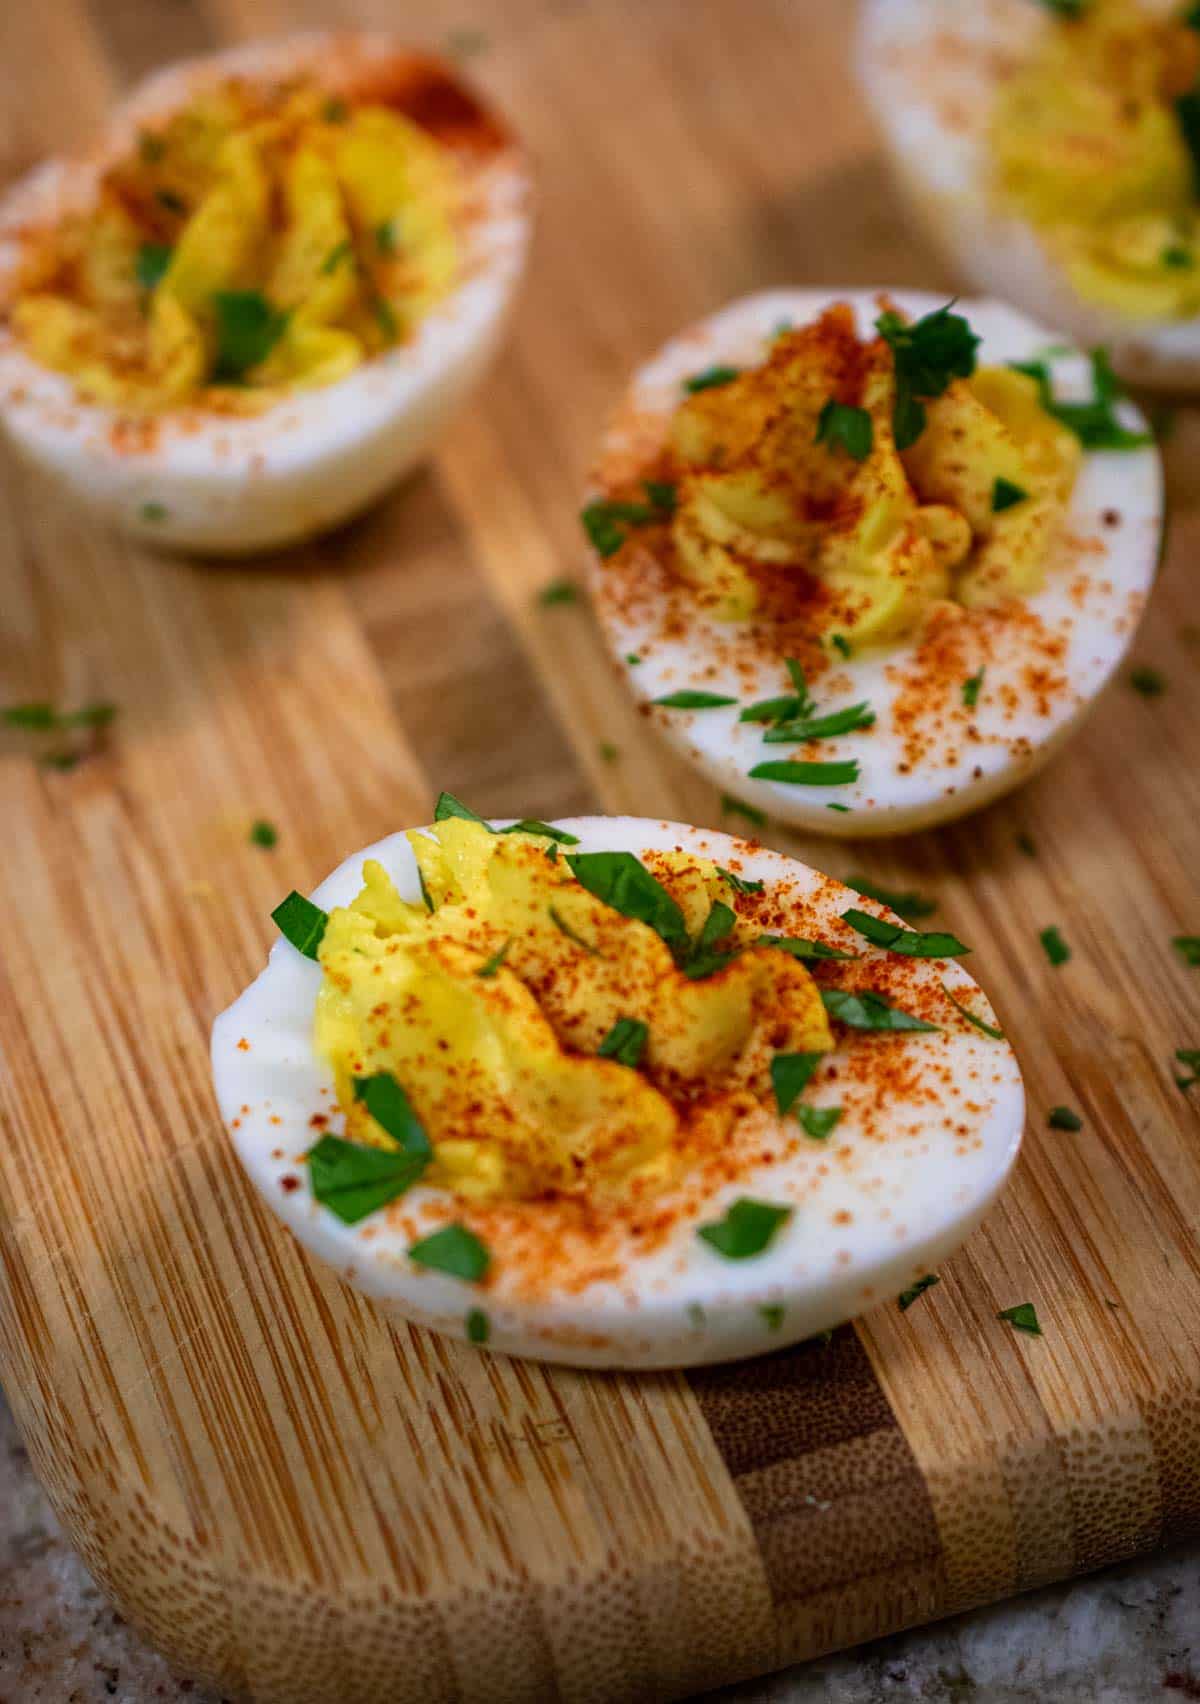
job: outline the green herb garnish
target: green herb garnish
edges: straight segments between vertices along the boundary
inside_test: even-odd
[[[718,873],[730,886],[736,894],[745,895],[762,893],[766,885],[763,880],[753,881],[747,880],[722,867],[717,866]]]
[[[431,1143],[402,1086],[390,1072],[382,1071],[367,1077],[356,1077],[352,1080],[355,1099],[361,1103],[371,1118],[397,1143],[404,1154],[420,1158],[426,1163],[433,1157]]]
[[[829,1015],[849,1027],[870,1031],[899,1032],[936,1032],[939,1027],[891,1006],[877,994],[870,992],[853,993],[845,990],[821,989],[821,999]]]
[[[1188,248],[1180,244],[1175,244],[1165,247],[1161,254],[1160,262],[1167,270],[1189,270],[1194,267],[1195,261],[1193,252]]]
[[[852,784],[858,780],[860,771],[857,760],[826,762],[817,762],[786,760],[774,760],[758,764],[749,771],[749,778],[775,781],[786,784],[808,786],[832,786]]]
[[[927,1274],[916,1280],[912,1286],[901,1293],[897,1300],[900,1311],[907,1311],[927,1290],[940,1282],[939,1276],[932,1274]]]
[[[630,852],[596,852],[569,855],[566,862],[576,878],[589,893],[622,914],[647,924],[664,940],[678,961],[685,959],[691,949],[684,916],[678,904],[637,858]]]
[[[1139,665],[1130,670],[1129,685],[1145,697],[1159,697],[1167,690],[1167,682],[1165,676],[1155,668],[1145,665]]]
[[[322,116],[326,122],[339,124],[348,121],[350,109],[346,100],[337,96],[331,96],[325,102],[322,109]]]
[[[319,272],[321,276],[327,276],[333,273],[341,263],[353,254],[353,246],[349,238],[344,238],[331,249],[322,263]]]
[[[486,1311],[474,1307],[465,1315],[465,1327],[467,1340],[474,1345],[485,1345],[490,1337],[490,1321]]]
[[[877,719],[868,704],[864,702],[828,714],[796,720],[781,721],[767,731],[764,737],[764,743],[797,743],[823,739],[871,728]]]
[[[500,834],[524,833],[551,839],[555,842],[564,845],[579,845],[579,837],[537,819],[522,819],[499,830]]]
[[[374,233],[375,244],[378,251],[382,254],[390,256],[396,252],[396,241],[392,220],[386,220],[376,226]]]
[[[994,513],[1000,513],[1012,508],[1027,500],[1029,494],[1025,489],[1002,477],[997,477],[994,483],[992,497],[992,509]]]
[[[155,199],[165,210],[179,217],[187,216],[188,208],[187,204],[180,195],[168,188],[162,187],[155,191]]]
[[[778,1111],[781,1116],[787,1115],[811,1079],[820,1063],[822,1057],[820,1053],[801,1052],[792,1054],[776,1054],[771,1062],[770,1073]]]
[[[775,948],[786,952],[802,962],[821,960],[838,960],[849,961],[856,960],[859,955],[834,948],[823,942],[804,938],[792,938],[769,934],[763,934],[757,937],[755,945]]]
[[[796,1109],[799,1122],[806,1134],[813,1140],[824,1140],[830,1135],[842,1118],[844,1109],[840,1106],[828,1107],[817,1107],[802,1105]]]
[[[893,415],[893,429],[897,451],[911,447],[923,433],[927,419],[924,402],[942,396],[954,378],[968,378],[975,370],[977,349],[981,340],[972,331],[966,319],[952,312],[953,302],[909,325],[894,311],[886,311],[875,321],[876,328],[893,352],[896,381],[896,400]]]
[[[863,462],[870,454],[873,447],[873,421],[868,411],[860,407],[848,406],[831,399],[826,403],[819,416],[815,441],[832,449],[842,448],[857,462]]]
[[[892,890],[879,885],[860,875],[852,875],[846,878],[847,884],[861,894],[874,899],[908,921],[913,921],[932,914],[937,908],[937,902],[917,892]]]
[[[1186,966],[1194,968],[1200,967],[1200,936],[1181,936],[1173,937],[1172,945]]]
[[[701,931],[682,967],[691,979],[702,979],[721,969],[734,957],[738,956],[737,951],[720,950],[718,943],[726,939],[735,927],[737,921],[735,912],[723,902],[716,902],[711,907]]]
[[[1037,847],[1031,835],[1026,831],[1019,831],[1015,838],[1015,844],[1022,854],[1030,858],[1037,858]]]
[[[482,979],[493,979],[503,965],[512,944],[511,936],[494,952],[476,972],[477,976]]]
[[[641,664],[642,660],[641,656],[632,652],[625,655],[625,660],[628,665],[633,666],[637,666]]]
[[[328,920],[328,914],[294,889],[271,914],[272,919],[285,938],[303,955],[316,960]]]
[[[956,1009],[972,1026],[991,1039],[1001,1041],[1006,1039],[1002,1030],[988,1023],[973,1012],[953,994],[943,982],[942,991]]]
[[[649,1034],[648,1026],[644,1021],[631,1018],[621,1018],[613,1025],[598,1049],[598,1056],[612,1059],[628,1068],[637,1068],[644,1054]]]
[[[1034,1305],[1026,1302],[998,1312],[997,1318],[1010,1324],[1016,1329],[1030,1335],[1043,1336]]]
[[[656,513],[656,518],[667,518],[674,514],[677,504],[677,489],[674,483],[666,481],[644,480],[643,487],[648,501]]]
[[[321,1138],[306,1156],[311,1186],[315,1200],[328,1207],[345,1224],[356,1224],[403,1194],[420,1178],[428,1163],[428,1156],[361,1145],[327,1134]]]
[[[149,501],[142,504],[139,510],[139,516],[142,521],[149,524],[159,524],[167,519],[169,512],[166,506],[160,502],[154,501]]]
[[[782,1326],[786,1312],[786,1307],[782,1304],[759,1304],[757,1311],[769,1330],[776,1331]]]
[[[410,1246],[408,1256],[415,1264],[443,1272],[471,1283],[480,1281],[486,1273],[491,1259],[489,1250],[475,1234],[460,1223],[451,1223]]]
[[[666,708],[684,710],[698,710],[729,706],[738,702],[734,697],[698,690],[684,689],[668,695],[651,700],[655,705]]]
[[[721,387],[731,382],[740,376],[741,369],[726,365],[713,365],[683,380],[683,389],[691,395],[709,389]]]
[[[278,842],[278,831],[274,824],[265,819],[257,819],[252,823],[249,833],[249,839],[252,844],[267,849],[274,848]]]
[[[538,592],[538,603],[543,607],[552,607],[557,605],[572,604],[578,601],[579,590],[575,583],[566,579],[560,579],[545,586]]]
[[[981,668],[978,673],[968,678],[963,682],[962,691],[962,699],[965,707],[972,709],[976,707],[984,681],[986,672],[986,668]]]
[[[135,266],[137,282],[147,292],[153,291],[161,281],[169,267],[173,253],[172,245],[148,241],[139,246]]]
[[[1123,451],[1142,447],[1154,442],[1151,434],[1132,431],[1122,425],[1116,417],[1114,405],[1122,394],[1104,349],[1092,351],[1093,399],[1087,402],[1056,401],[1049,367],[1045,361],[1011,362],[1010,367],[1034,379],[1038,383],[1040,404],[1044,410],[1074,433],[1085,449]]]
[[[643,481],[646,502],[597,499],[587,504],[581,512],[581,523],[593,547],[601,557],[606,559],[616,553],[625,542],[628,528],[641,526],[669,519],[675,508],[675,486],[665,482]]]
[[[848,638],[839,632],[830,636],[830,643],[839,653],[843,658],[848,659],[852,656],[852,646]]]
[[[60,711],[48,702],[41,701],[8,706],[0,709],[0,723],[32,731],[61,731],[80,727],[98,729],[108,726],[117,714],[117,707],[113,702],[101,701],[83,706],[71,711]]]
[[[1062,935],[1058,927],[1052,925],[1042,930],[1038,936],[1050,965],[1057,967],[1067,962],[1071,957],[1071,950]]]
[[[386,344],[394,344],[399,339],[399,325],[394,311],[389,301],[384,296],[376,294],[371,301],[372,311],[381,334]]]
[[[609,763],[615,763],[620,757],[620,750],[616,745],[608,741],[600,741],[598,748],[598,753],[602,761]]]
[[[792,1209],[742,1197],[732,1203],[721,1220],[699,1227],[697,1235],[727,1259],[743,1259],[759,1255],[766,1249],[778,1231],[792,1215]]]
[[[214,377],[218,382],[239,384],[248,372],[265,360],[284,332],[288,316],[272,306],[261,292],[253,290],[217,291],[213,298],[216,338]]]
[[[728,794],[721,794],[720,807],[722,814],[741,816],[755,827],[761,828],[766,826],[768,819],[765,812]]]
[[[1178,1049],[1175,1053],[1175,1060],[1194,1074],[1186,1078],[1177,1074],[1175,1080],[1178,1087],[1186,1094],[1200,1079],[1200,1049]]]
[[[434,821],[439,822],[450,819],[457,818],[477,823],[492,833],[497,832],[490,823],[448,791],[443,790],[439,795],[435,805]]]
[[[1047,1121],[1050,1128],[1067,1131],[1076,1132],[1083,1128],[1083,1119],[1069,1107],[1063,1106],[1056,1106],[1050,1110]]]
[[[566,921],[554,906],[549,906],[548,911],[551,920],[561,933],[576,946],[591,956],[599,957],[603,956],[598,948],[581,937]]]
[[[857,908],[851,908],[841,914],[842,920],[873,944],[895,953],[912,957],[933,958],[959,957],[969,953],[970,949],[948,932],[920,932],[881,920]]]

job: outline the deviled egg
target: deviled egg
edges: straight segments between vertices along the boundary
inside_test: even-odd
[[[102,141],[87,155],[41,165],[0,203],[0,419],[16,447],[129,532],[162,544],[216,553],[240,553],[277,547],[328,529],[368,504],[422,456],[493,355],[522,264],[530,224],[528,168],[513,135],[447,65],[376,35],[309,34],[186,62],[151,77],[115,115]]]
[[[1200,12],[1173,0],[1082,0],[1066,6],[1035,0],[865,0],[858,53],[861,80],[907,196],[931,237],[971,287],[1012,302],[1085,344],[1106,344],[1119,374],[1138,383],[1178,389],[1200,387]]]
[[[781,291],[745,298],[673,339],[636,376],[605,437],[582,520],[592,546],[590,580],[600,622],[617,665],[647,718],[724,792],[809,831],[854,838],[917,830],[983,805],[1031,775],[1076,728],[1130,645],[1158,564],[1163,504],[1160,459],[1139,413],[1121,397],[1103,355],[1075,356],[1017,312],[994,302],[947,303],[927,295]]]
[[[307,900],[294,893],[274,913],[282,933],[262,974],[215,1023],[212,1052],[217,1099],[243,1164],[267,1202],[305,1245],[388,1310],[422,1325],[517,1355],[595,1367],[683,1366],[768,1351],[832,1326],[915,1285],[969,1233],[998,1193],[1015,1159],[1024,1118],[1021,1073],[985,999],[959,961],[968,948],[949,934],[917,934],[876,903],[776,852],[714,832],[630,818],[487,824],[444,794],[433,826],[394,835],[348,860]]]

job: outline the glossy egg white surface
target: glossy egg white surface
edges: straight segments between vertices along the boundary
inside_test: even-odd
[[[18,451],[123,531],[153,544],[217,555],[237,555],[283,547],[330,529],[369,505],[424,457],[484,372],[497,349],[523,266],[531,228],[531,177],[519,143],[511,139],[482,162],[461,154],[465,213],[459,228],[461,278],[454,290],[422,318],[410,340],[366,361],[334,385],[296,390],[262,413],[244,418],[189,405],[145,417],[79,401],[71,377],[38,364],[0,318],[0,423]],[[271,83],[306,73],[332,89],[353,88],[357,78],[412,57],[412,51],[388,35],[314,33],[247,45],[155,73],[115,112],[100,143],[87,155],[47,162],[19,181],[0,203],[0,307],[13,286],[21,254],[20,229],[89,206],[104,168],[136,146],[139,129],[161,122],[202,90],[236,75]],[[458,84],[458,75],[439,61],[422,60]]]
[[[1158,567],[1163,526],[1163,484],[1159,451],[1151,445],[1134,451],[1086,453],[1042,590],[1001,611],[977,611],[914,635],[837,658],[811,687],[821,714],[866,701],[877,716],[874,727],[802,746],[764,743],[762,725],[739,721],[741,707],[791,690],[778,641],[768,621],[722,621],[710,616],[645,541],[605,561],[590,552],[590,583],[597,615],[617,667],[647,720],[721,790],[808,832],[854,839],[915,831],[978,809],[1029,778],[1054,754],[1080,723],[1130,648]],[[878,293],[859,290],[776,290],[740,300],[678,335],[638,372],[603,441],[598,466],[633,467],[662,443],[685,378],[714,364],[757,364],[781,322],[808,325],[834,301],[850,302],[864,336],[881,309]],[[968,301],[957,305],[981,340],[980,366],[1041,357],[1056,344],[1053,335],[998,301]],[[788,758],[859,763],[859,779],[848,786],[803,786],[748,778],[757,763]],[[1081,355],[1051,358],[1056,395],[1083,399],[1092,394],[1090,365]],[[734,698],[732,706],[691,711],[663,708],[653,701],[691,688]],[[886,298],[914,319],[944,305],[945,298],[899,289]],[[984,680],[975,706],[965,704],[961,684],[983,669]],[[1132,403],[1119,403],[1121,423],[1145,431],[1145,422]]]
[[[639,818],[581,818],[556,825],[578,836],[581,851],[685,848],[784,895],[798,922],[863,959],[834,965],[836,985],[882,988],[942,1027],[935,1033],[883,1035],[841,1029],[804,1097],[815,1105],[843,1105],[843,1120],[825,1141],[812,1141],[769,1109],[735,1129],[728,1148],[743,1159],[736,1179],[683,1178],[656,1200],[669,1227],[662,1240],[643,1241],[623,1224],[586,1247],[560,1222],[554,1202],[522,1201],[486,1223],[493,1265],[482,1286],[416,1267],[406,1255],[412,1241],[456,1217],[485,1234],[471,1206],[423,1184],[357,1226],[346,1225],[312,1197],[303,1157],[323,1125],[340,1128],[330,1072],[314,1051],[311,1031],[321,969],[281,938],[260,977],[216,1020],[211,1047],[217,1099],[242,1163],[267,1203],[308,1249],[390,1313],[460,1338],[470,1309],[482,1308],[490,1320],[489,1350],[578,1366],[638,1368],[693,1365],[758,1354],[801,1340],[895,1297],[950,1254],[993,1203],[1016,1159],[1025,1114],[1021,1074],[1009,1042],[987,1036],[959,1016],[942,985],[988,1025],[996,1018],[959,961],[903,960],[868,946],[839,917],[852,904],[897,922],[884,908],[779,853],[719,833]],[[792,1208],[792,1215],[763,1255],[728,1261],[695,1235],[741,1195]],[[397,833],[347,860],[311,896],[326,910],[356,897],[365,858],[380,859],[407,900],[420,898],[415,864],[405,836]],[[531,1264],[530,1250],[541,1246],[550,1257]]]
[[[1029,222],[1004,208],[995,197],[988,129],[993,104],[1004,76],[1033,48],[1041,32],[1063,25],[1048,6],[1030,0],[867,0],[861,9],[857,57],[859,80],[891,159],[898,185],[926,234],[970,288],[1010,302],[1086,347],[1102,344],[1109,349],[1115,369],[1134,384],[1184,391],[1200,388],[1200,319],[1136,319],[1081,298]],[[1169,0],[1154,0],[1147,11],[1179,11]]]

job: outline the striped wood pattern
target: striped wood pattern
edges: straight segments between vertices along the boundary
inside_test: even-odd
[[[1026,1157],[1007,1199],[913,1311],[883,1307],[821,1349],[692,1376],[590,1377],[495,1359],[392,1326],[301,1256],[249,1195],[218,1125],[205,1065],[209,1021],[262,962],[272,902],[387,830],[427,817],[432,790],[447,785],[481,809],[547,816],[596,807],[717,823],[715,797],[639,731],[582,607],[539,608],[534,592],[578,560],[574,494],[624,370],[683,320],[769,282],[946,284],[904,231],[844,71],[850,7],[833,0],[496,0],[467,17],[452,0],[346,0],[344,16],[437,43],[450,28],[481,21],[490,39],[477,74],[511,111],[542,161],[542,233],[511,349],[432,469],[340,538],[267,565],[213,569],[149,559],[99,534],[23,471],[0,465],[0,699],[115,697],[123,709],[109,746],[68,775],[37,767],[15,733],[0,755],[4,945],[0,992],[0,1369],[37,1465],[72,1535],[125,1612],[184,1664],[268,1700],[666,1698],[1086,1568],[1200,1530],[1200,1169],[1196,1109],[1171,1082],[1170,1051],[1200,1042],[1200,980],[1169,953],[1171,934],[1200,932],[1200,715],[1188,480],[1200,427],[1181,415],[1169,448],[1177,529],[1139,652],[1170,677],[1162,700],[1115,689],[1066,759],[1012,802],[954,829],[862,854],[783,841],[833,868],[937,889],[946,921],[967,937],[1024,1061],[1033,1108]],[[5,9],[0,46],[0,170],[86,136],[115,90],[162,58],[331,17],[319,0],[45,0]],[[1034,1299],[1047,1336],[1022,1339],[994,1320],[998,1307]],[[1061,924],[1075,956],[1051,971],[1035,942],[1045,923]],[[1086,1117],[1077,1136],[1046,1130],[1046,1108],[1065,1101]],[[247,845],[253,815],[280,825],[274,854]]]

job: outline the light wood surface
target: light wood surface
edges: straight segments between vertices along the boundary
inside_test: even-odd
[[[667,1699],[1200,1532],[1200,1103],[1173,1083],[1172,1050],[1200,1046],[1200,976],[1170,951],[1173,934],[1200,934],[1200,699],[1194,479],[1200,424],[1181,412],[1168,446],[1176,530],[1138,653],[1170,682],[1153,701],[1119,684],[1053,771],[1010,802],[949,831],[859,853],[779,840],[833,869],[936,891],[945,923],[966,937],[1026,1070],[1032,1116],[1025,1155],[1010,1194],[915,1308],[882,1307],[833,1342],[735,1370],[686,1376],[588,1377],[487,1356],[391,1325],[304,1257],[252,1197],[217,1121],[205,1059],[209,1022],[263,962],[272,904],[388,830],[427,818],[434,790],[448,786],[483,811],[550,816],[594,807],[718,824],[718,800],[640,731],[583,606],[539,607],[536,589],[579,565],[575,498],[603,418],[630,366],[681,322],[768,283],[951,285],[905,231],[845,70],[851,8],[839,0],[441,0],[360,0],[338,14],[435,44],[467,25],[487,34],[472,69],[522,128],[542,170],[541,233],[510,348],[431,469],[353,529],[306,552],[235,570],[155,560],[100,533],[26,472],[0,464],[0,700],[113,698],[122,708],[106,747],[67,774],[37,765],[28,736],[7,732],[0,762],[0,1110],[0,1373],[54,1506],[120,1609],[184,1665],[265,1701]],[[41,0],[5,8],[0,33],[0,170],[86,137],[115,93],[158,60],[331,17],[315,0]],[[994,1315],[1034,1300],[1046,1336],[1021,1338]],[[1046,923],[1061,926],[1074,957],[1051,970],[1036,941]],[[1081,1133],[1048,1130],[1046,1109],[1064,1102],[1084,1116]],[[274,852],[247,843],[256,815],[280,827]]]

